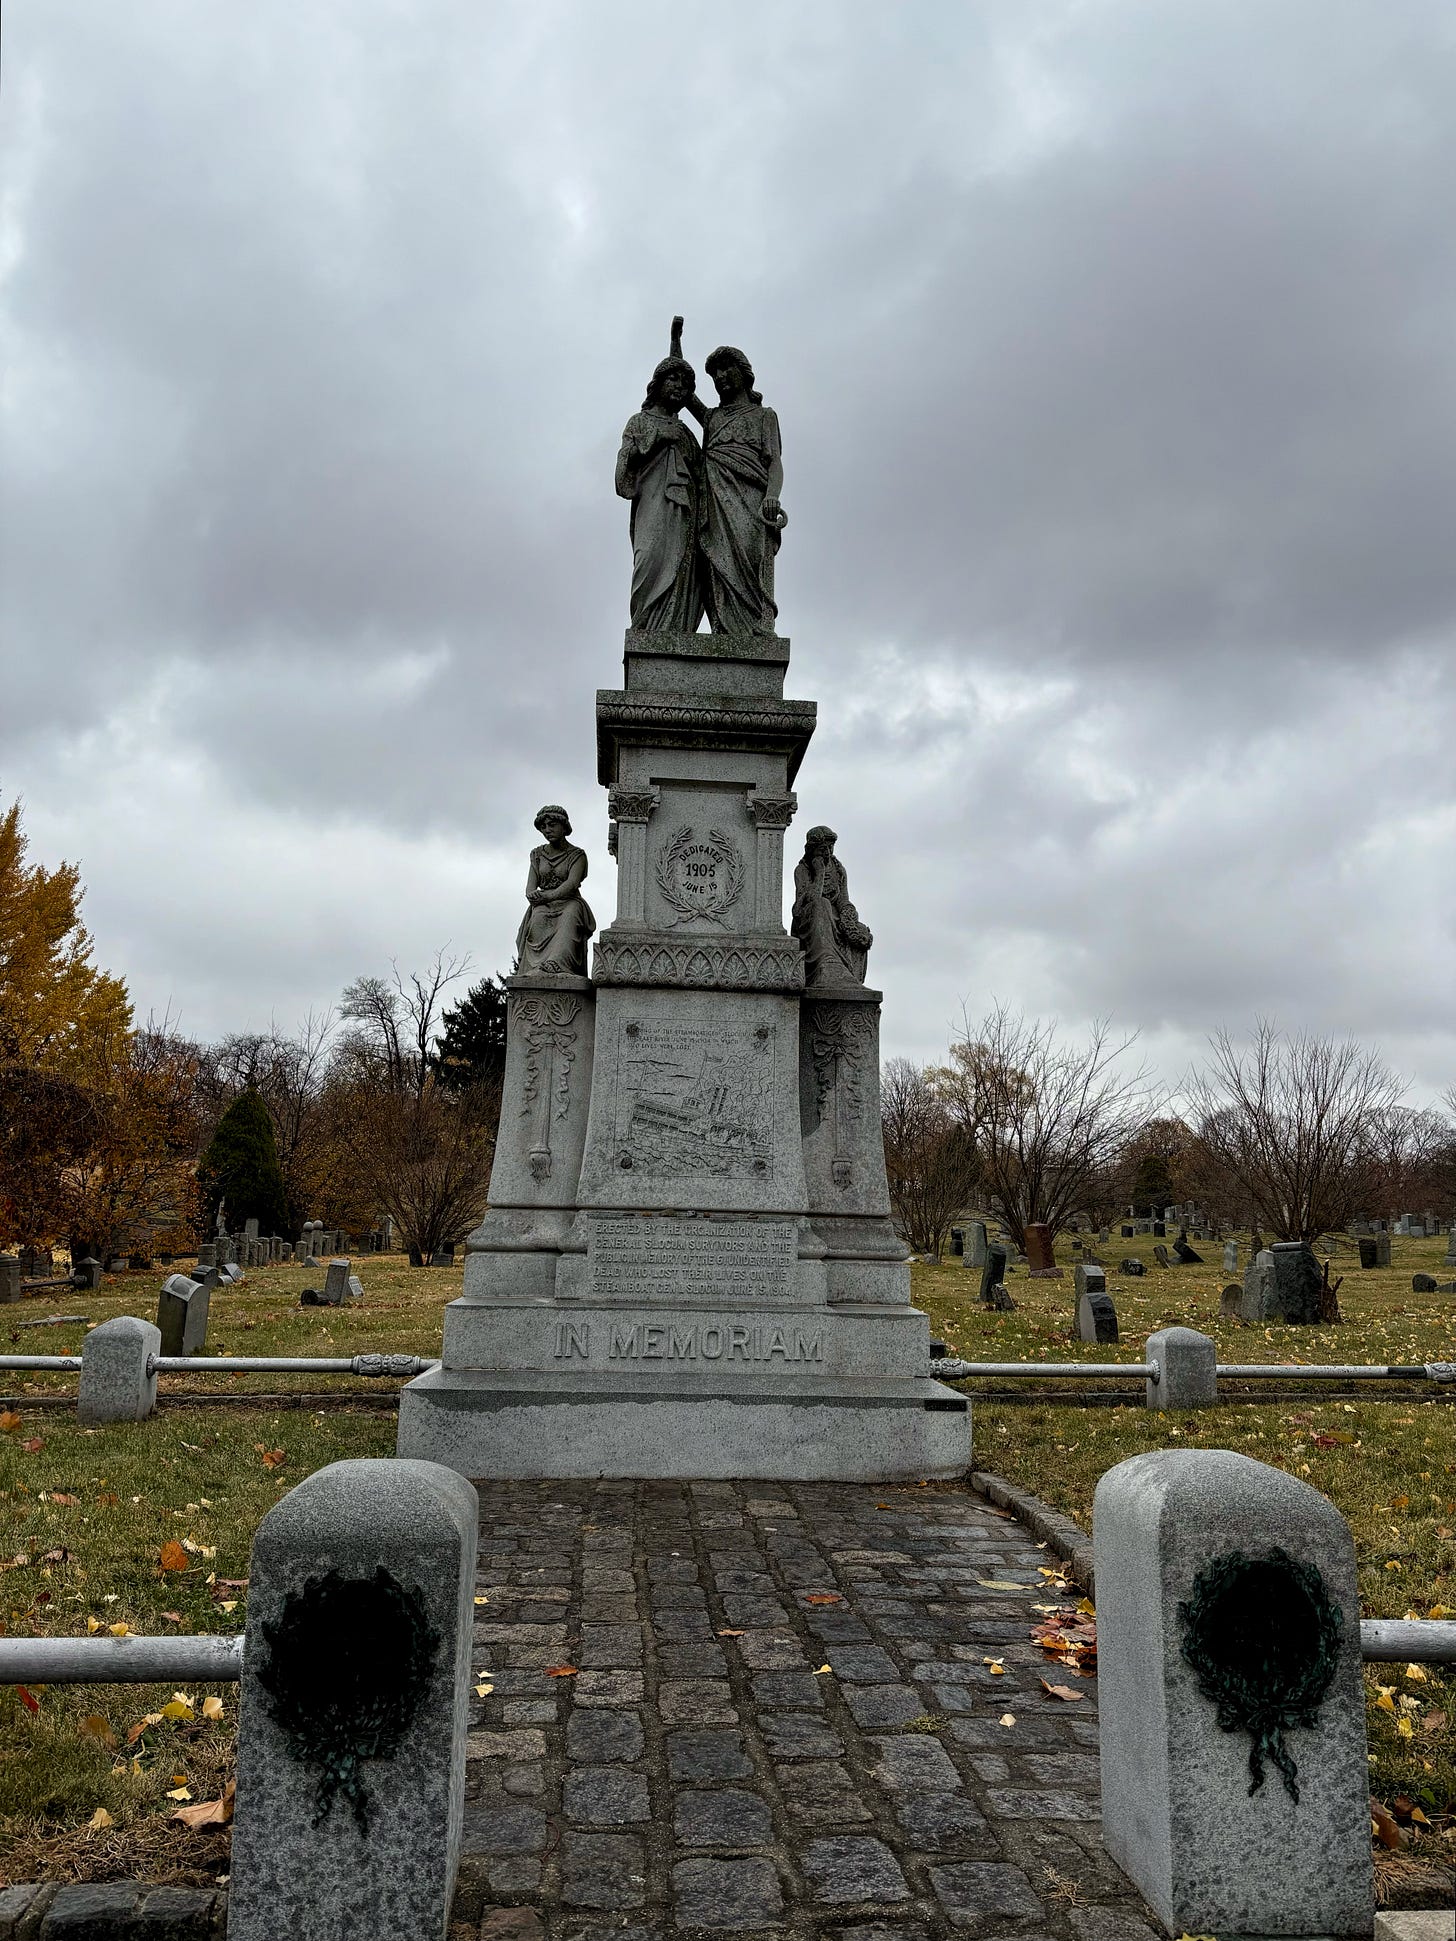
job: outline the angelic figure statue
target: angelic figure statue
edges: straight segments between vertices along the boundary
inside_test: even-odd
[[[794,872],[795,896],[790,927],[805,953],[806,988],[864,983],[869,949],[873,942],[872,932],[862,923],[848,893],[846,870],[833,854],[837,833],[822,824],[807,831],[805,854]]]
[[[630,616],[634,630],[695,633],[704,610],[697,551],[702,465],[699,443],[678,415],[695,393],[695,371],[681,355],[681,318],[674,318],[670,354],[655,367],[641,410],[627,421],[616,465],[615,484],[618,495],[631,501],[630,528],[633,552]]]
[[[595,918],[579,890],[587,872],[587,854],[567,841],[572,829],[564,808],[553,804],[542,807],[534,824],[547,840],[531,852],[527,889],[528,910],[520,925],[516,941],[516,973],[587,974],[586,943],[596,928]]]
[[[616,490],[633,502],[631,524],[634,558],[631,611],[634,629],[693,632],[705,611],[713,633],[773,636],[775,629],[774,567],[786,518],[780,500],[783,473],[778,419],[754,387],[754,371],[745,353],[731,346],[718,346],[705,362],[720,402],[706,407],[696,394],[694,370],[681,354],[682,317],[673,318],[670,354],[655,369],[642,410],[627,422],[617,463]],[[678,415],[685,406],[704,428],[702,449]]]

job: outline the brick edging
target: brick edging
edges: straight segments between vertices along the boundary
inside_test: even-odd
[[[972,1470],[968,1478],[970,1488],[997,1507],[1007,1510],[1060,1558],[1066,1566],[1068,1575],[1091,1597],[1096,1597],[1092,1541],[1080,1525],[1039,1498],[991,1472]]]

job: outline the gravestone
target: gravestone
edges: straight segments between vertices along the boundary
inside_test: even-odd
[[[1188,1243],[1186,1232],[1181,1230],[1174,1242],[1174,1254],[1179,1264],[1202,1264],[1202,1256]]]
[[[1154,1236],[1160,1238],[1166,1237],[1167,1227],[1166,1222],[1162,1220],[1158,1220],[1151,1223],[1151,1229]]]
[[[1030,1275],[1036,1277],[1047,1274],[1055,1267],[1053,1239],[1050,1227],[1046,1223],[1034,1222],[1025,1227],[1025,1249]]]
[[[1220,1301],[1221,1316],[1227,1320],[1240,1319],[1243,1290],[1241,1283],[1234,1282],[1224,1286],[1221,1292]]]
[[[1146,1266],[1140,1257],[1130,1256],[1122,1259],[1119,1265],[1119,1273],[1128,1277],[1143,1277],[1146,1272]]]
[[[979,1220],[972,1220],[966,1228],[966,1249],[963,1262],[968,1268],[979,1270],[984,1266],[987,1244],[987,1233],[986,1222]]]
[[[1163,1243],[1159,1242],[1153,1249],[1155,1259],[1160,1266],[1168,1268],[1171,1264],[1167,1248]]]
[[[18,1256],[0,1256],[0,1305],[22,1300],[21,1263]]]
[[[100,1288],[102,1280],[102,1264],[94,1257],[87,1256],[73,1267],[73,1284],[89,1291],[94,1291]]]
[[[1445,1264],[1451,1265],[1456,1263],[1456,1224],[1448,1231],[1445,1259]]]
[[[256,1217],[251,1217],[245,1220],[243,1231],[244,1237],[255,1241],[259,1238],[260,1228],[260,1220]]]
[[[1281,1242],[1273,1246],[1275,1318],[1290,1324],[1309,1324],[1319,1322],[1322,1285],[1321,1269],[1313,1249],[1303,1242]]]
[[[1099,1245],[1106,1245],[1110,1243],[1111,1235],[1110,1227],[1103,1225],[1098,1232],[1098,1241]]]
[[[324,1304],[332,1306],[342,1305],[347,1297],[351,1262],[346,1258],[330,1260],[327,1268],[323,1296]]]
[[[1165,1449],[1134,1457],[1109,1470],[1097,1484],[1093,1512],[1103,1844],[1172,1934],[1228,1936],[1369,1936],[1374,1916],[1359,1596],[1351,1531],[1331,1504],[1307,1483],[1232,1451]]]
[[[1107,1291],[1105,1274],[1102,1267],[1080,1263],[1074,1270],[1074,1286],[1077,1298],[1076,1338],[1089,1343],[1116,1343],[1119,1338],[1115,1307]]]
[[[1362,1270],[1373,1270],[1377,1264],[1377,1251],[1376,1236],[1362,1236],[1358,1239],[1359,1263]]]
[[[100,1324],[87,1334],[82,1351],[82,1363],[78,1392],[78,1421],[85,1427],[111,1422],[143,1420],[151,1414],[156,1403],[157,1375],[149,1370],[149,1361],[161,1353],[161,1337],[158,1328],[133,1316],[119,1316]]]
[[[198,1266],[183,1278],[189,1279],[193,1284],[210,1291],[213,1287],[232,1284],[224,1280],[224,1275],[227,1270],[221,1270],[214,1266]]]
[[[217,1247],[215,1242],[209,1241],[199,1245],[197,1252],[197,1265],[202,1266],[212,1266],[217,1264]]]
[[[1426,1273],[1418,1272],[1412,1276],[1412,1293],[1433,1293],[1438,1291],[1438,1284],[1434,1276]]]
[[[952,1258],[963,1258],[965,1249],[963,1229],[956,1227],[951,1227],[949,1234],[949,1250]]]
[[[1388,1269],[1391,1265],[1391,1237],[1389,1231],[1383,1227],[1375,1235],[1375,1268],[1380,1269]]]
[[[1239,1317],[1248,1324],[1261,1323],[1278,1317],[1276,1304],[1274,1260],[1272,1250],[1262,1249],[1254,1255],[1245,1271]]]
[[[208,1317],[209,1290],[182,1274],[174,1274],[165,1281],[160,1292],[156,1323],[161,1339],[160,1354],[170,1357],[189,1357],[198,1352],[205,1343]]]
[[[1238,1272],[1238,1243],[1235,1238],[1225,1242],[1223,1254],[1223,1271],[1227,1274],[1232,1274]]]
[[[988,1242],[981,1272],[980,1298],[985,1305],[994,1305],[991,1297],[994,1287],[1004,1284],[1007,1265],[1007,1253],[1005,1248],[998,1244]]]
[[[1121,1237],[1126,1238],[1134,1237],[1135,1229],[1133,1223],[1121,1223],[1120,1232]]]

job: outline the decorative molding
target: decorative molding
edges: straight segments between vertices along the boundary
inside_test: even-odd
[[[792,791],[784,794],[752,793],[747,796],[747,806],[757,828],[763,830],[783,829],[787,827],[797,809],[797,796]]]
[[[548,1179],[552,1172],[551,1121],[567,1119],[570,1107],[570,1076],[577,1045],[576,1021],[581,1011],[581,1001],[577,997],[540,995],[517,999],[513,1021],[525,1026],[526,1063],[521,1114],[535,1113],[529,1164],[532,1175],[538,1182]]]
[[[615,784],[608,791],[608,814],[614,822],[646,823],[660,800],[660,790],[655,787],[636,787]]]
[[[725,911],[735,902],[742,888],[743,866],[741,852],[722,829],[710,829],[706,838],[699,838],[691,826],[682,824],[658,856],[654,873],[663,899],[678,914],[671,920],[674,924],[700,917],[723,925]],[[680,872],[701,869],[700,887],[696,892],[685,888]]]
[[[865,1114],[865,1056],[874,1035],[872,1017],[862,1010],[817,1002],[808,1008],[807,1036],[816,1089],[816,1116],[819,1124],[830,1118],[835,1142],[830,1175],[835,1186],[845,1190],[853,1183],[852,1134]]]
[[[794,939],[729,943],[712,938],[694,940],[650,938],[639,941],[603,935],[595,944],[594,979],[600,985],[657,985],[723,989],[802,990],[803,957]]]

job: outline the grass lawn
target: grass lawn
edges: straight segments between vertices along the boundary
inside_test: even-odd
[[[20,1424],[0,1438],[0,1618],[11,1632],[70,1635],[123,1622],[139,1632],[242,1630],[250,1537],[265,1509],[302,1476],[335,1459],[393,1451],[393,1413],[167,1407],[145,1424],[81,1431],[69,1411],[25,1406],[28,1398],[75,1390],[74,1376],[9,1376],[0,1384],[19,1404]],[[1307,1476],[1347,1515],[1355,1532],[1364,1614],[1383,1617],[1456,1604],[1456,1455],[1448,1406],[1394,1399],[1352,1403],[1287,1398],[1171,1417],[1133,1409],[975,1405],[975,1459],[1086,1521],[1097,1476],[1124,1456],[1165,1444],[1236,1447]],[[237,1686],[188,1690],[193,1718],[156,1720],[128,1744],[133,1729],[173,1699],[171,1688],[55,1686],[36,1693],[33,1713],[13,1688],[0,1688],[0,1883],[45,1877],[210,1880],[227,1869],[227,1834],[189,1831],[168,1819],[182,1785],[197,1803],[217,1797],[231,1770]],[[1208,1246],[1210,1266],[1159,1270],[1148,1241],[1114,1242],[1102,1250],[1109,1263],[1137,1251],[1151,1263],[1142,1281],[1108,1275],[1125,1335],[1119,1349],[1094,1349],[1070,1341],[1071,1282],[1011,1280],[1019,1311],[1000,1317],[979,1308],[976,1276],[956,1263],[913,1269],[915,1298],[954,1351],[970,1359],[1139,1359],[1147,1332],[1180,1321],[1214,1335],[1226,1360],[1456,1361],[1456,1297],[1409,1293],[1413,1270],[1451,1279],[1440,1242],[1397,1241],[1390,1272],[1346,1271],[1341,1328],[1242,1329],[1219,1320],[1220,1247]],[[399,1255],[361,1260],[366,1301],[353,1309],[299,1309],[298,1290],[323,1278],[291,1265],[251,1271],[241,1288],[213,1294],[208,1347],[213,1352],[328,1355],[365,1350],[438,1354],[443,1304],[460,1291],[461,1269],[410,1269]],[[1456,1681],[1434,1672],[1423,1682],[1392,1666],[1369,1678],[1373,1788],[1382,1799],[1404,1794],[1437,1823],[1456,1804],[1456,1758],[1443,1715],[1456,1720]],[[154,1315],[161,1271],[109,1279],[94,1295],[49,1294],[0,1312],[8,1352],[79,1350],[86,1327],[20,1328],[41,1313]],[[204,1360],[193,1375],[162,1377],[163,1392],[357,1388],[340,1377],[206,1375]],[[187,1570],[163,1570],[162,1545],[186,1539]],[[222,1700],[221,1718],[203,1717],[206,1696]],[[1445,1843],[1440,1825],[1414,1851]],[[99,1808],[112,1824],[89,1827]]]
[[[1162,1446],[1235,1448],[1307,1479],[1338,1507],[1354,1530],[1363,1616],[1456,1615],[1456,1410],[1446,1401],[1392,1397],[1349,1402],[1291,1395],[1272,1383],[1259,1386],[1268,1399],[1176,1414],[1131,1407],[1030,1406],[975,1400],[976,1389],[1000,1385],[970,1381],[976,1465],[1005,1475],[1090,1528],[1094,1487],[1105,1470],[1128,1456]],[[1166,1324],[1188,1324],[1216,1339],[1221,1361],[1377,1363],[1456,1361],[1456,1296],[1411,1294],[1413,1272],[1451,1280],[1442,1240],[1394,1240],[1392,1269],[1362,1272],[1337,1256],[1343,1324],[1329,1327],[1246,1327],[1220,1317],[1222,1245],[1207,1244],[1205,1266],[1162,1269],[1153,1261],[1151,1238],[1101,1246],[1123,1339],[1117,1347],[1093,1347],[1068,1338],[1074,1303],[1070,1270],[1062,1281],[1030,1281],[1022,1269],[1008,1277],[1017,1312],[998,1316],[978,1303],[979,1275],[955,1262],[914,1268],[915,1296],[950,1349],[968,1360],[1140,1360],[1147,1335]],[[1438,1824],[1434,1833],[1417,1832],[1412,1852],[1456,1844],[1456,1678],[1439,1670],[1382,1665],[1366,1670],[1373,1791],[1386,1802],[1404,1796]],[[1116,1261],[1135,1253],[1149,1264],[1142,1279],[1118,1276]]]

